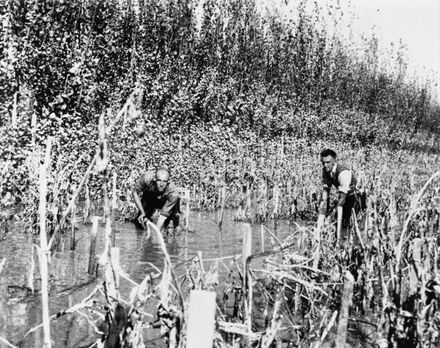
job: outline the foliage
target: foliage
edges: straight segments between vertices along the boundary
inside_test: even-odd
[[[433,187],[415,204],[413,196],[438,165],[439,105],[431,97],[431,82],[428,78],[407,76],[404,45],[391,46],[385,59],[376,37],[364,38],[360,48],[332,31],[324,16],[334,21],[350,16],[336,7],[327,7],[305,0],[297,0],[297,15],[286,21],[281,14],[264,12],[255,0],[197,1],[45,1],[7,1],[1,4],[0,81],[0,207],[8,207],[20,202],[30,223],[37,221],[38,170],[46,137],[54,137],[48,192],[49,231],[59,228],[60,218],[98,147],[99,136],[107,142],[110,162],[105,174],[117,174],[117,196],[123,216],[130,211],[130,190],[139,172],[160,165],[168,165],[177,184],[190,190],[192,208],[213,210],[225,203],[237,209],[236,219],[264,221],[270,218],[313,217],[320,191],[318,155],[322,147],[331,147],[354,168],[369,199],[364,250],[327,245],[321,247],[320,275],[297,264],[298,259],[314,257],[306,247],[300,257],[287,248],[268,261],[266,272],[273,274],[270,284],[257,284],[265,294],[275,289],[284,295],[293,284],[296,298],[280,296],[276,301],[290,301],[308,321],[296,333],[298,342],[310,343],[311,334],[322,331],[322,312],[336,308],[339,304],[322,298],[338,298],[343,270],[356,264],[361,272],[356,280],[354,308],[371,312],[380,319],[377,341],[385,337],[395,344],[413,344],[416,338],[438,345],[438,313],[438,284],[434,230],[438,229],[438,185]],[[227,289],[234,301],[233,308],[224,302],[226,321],[219,323],[219,331],[236,333],[216,337],[218,345],[233,343],[245,344],[246,336],[235,332],[243,328],[245,290],[238,271],[231,275]],[[195,261],[187,273],[185,291],[201,287],[206,276]],[[92,198],[102,198],[110,183],[94,172],[87,182]],[[134,89],[140,92],[134,104],[115,115]],[[398,223],[406,219],[407,242],[399,244]],[[268,338],[276,324],[276,315],[262,329]],[[309,233],[284,242],[312,243]],[[107,128],[98,133],[98,121],[103,114]],[[323,236],[331,242],[333,234],[330,224]],[[377,273],[390,283],[376,284]],[[315,287],[316,280],[335,285]],[[294,321],[284,303],[283,315]],[[0,225],[9,218],[2,209]],[[269,311],[270,295],[263,301]],[[379,290],[384,300],[373,297]],[[422,244],[424,259],[419,259],[420,249]],[[81,198],[90,199],[88,189]]]
[[[219,2],[208,0],[201,4],[194,1],[159,1],[147,0],[135,4],[116,1],[12,1],[1,6],[1,15],[4,20],[0,61],[1,76],[2,134],[1,157],[3,162],[11,161],[17,171],[5,186],[19,197],[26,188],[27,176],[24,161],[48,136],[53,136],[59,144],[57,154],[62,155],[64,164],[83,158],[76,166],[83,171],[96,145],[98,116],[103,113],[111,120],[112,110],[117,109],[136,85],[143,88],[142,117],[133,123],[126,119],[121,129],[112,135],[112,149],[120,158],[131,159],[116,169],[123,171],[144,166],[142,152],[165,150],[170,143],[169,138],[180,139],[182,147],[197,146],[196,140],[207,136],[217,138],[217,129],[222,129],[223,157],[236,150],[235,142],[253,146],[248,139],[277,139],[281,136],[307,139],[312,143],[319,140],[348,143],[354,146],[380,145],[421,150],[433,150],[437,148],[439,106],[432,101],[429,80],[406,76],[405,46],[392,46],[390,58],[383,60],[376,37],[366,38],[360,49],[341,37],[331,34],[331,28],[324,18],[326,13],[335,20],[349,15],[336,8],[314,5],[311,12],[309,1],[298,1],[297,15],[287,22],[278,13],[265,13],[252,0]],[[141,141],[133,135],[131,125],[141,132],[144,127],[148,135]],[[185,173],[181,180],[190,179],[195,174]],[[17,116],[16,124],[11,125],[13,113]],[[187,168],[177,168],[176,172],[186,172]]]

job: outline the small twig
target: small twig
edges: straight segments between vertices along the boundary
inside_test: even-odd
[[[90,326],[94,329],[95,333],[99,335],[103,335],[104,333],[97,328],[97,327],[87,315],[83,313],[79,310],[75,312],[82,316],[86,318]]]
[[[50,318],[49,318],[51,321],[67,314],[70,314],[78,311],[79,309],[93,306],[93,301],[89,301],[85,303],[80,303],[75,305],[68,309],[57,313],[50,316]],[[24,337],[28,336],[29,334],[34,332],[45,325],[42,323],[27,331]]]
[[[237,259],[242,256],[240,255],[242,254],[238,254],[234,255],[226,256],[215,258],[203,259],[202,262],[211,262],[224,260],[229,259]]]
[[[266,233],[267,231],[271,236],[279,245],[282,250],[283,248],[283,246],[279,239],[265,226],[263,224],[265,231],[266,229]]]
[[[128,274],[125,273],[121,271],[118,271],[119,276],[126,280],[134,286],[139,287],[139,284],[134,281],[130,278],[129,278]]]
[[[97,344],[100,343],[101,345],[100,339],[98,340],[90,346],[87,348],[92,348],[99,345]]]
[[[329,331],[330,331],[334,324],[335,323],[338,312],[339,311],[334,311],[332,316],[328,324],[322,334],[320,340],[315,346],[315,348],[319,348],[323,343]]]
[[[18,348],[18,347],[12,344],[8,341],[7,340],[0,336],[0,341],[8,346],[8,347],[13,348]]]

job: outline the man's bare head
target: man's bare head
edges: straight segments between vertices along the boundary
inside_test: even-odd
[[[163,192],[166,188],[168,184],[169,180],[170,174],[168,169],[164,167],[161,167],[156,170],[156,181],[157,187],[160,192]]]

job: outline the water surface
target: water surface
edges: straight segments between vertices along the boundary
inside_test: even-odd
[[[25,337],[27,331],[41,323],[41,300],[38,292],[40,280],[37,263],[32,273],[32,243],[39,245],[38,239],[33,240],[31,236],[23,232],[24,228],[17,225],[12,227],[4,240],[0,241],[0,258],[6,257],[7,261],[0,280],[0,335],[19,347],[42,347],[42,330],[39,329]],[[165,238],[166,245],[177,274],[182,274],[193,258],[200,252],[205,260],[205,267],[209,267],[211,260],[241,254],[243,223],[233,222],[227,212],[222,228],[217,225],[217,214],[197,212],[191,213],[189,230]],[[91,225],[78,224],[76,235],[76,247],[74,251],[69,250],[69,239],[67,235],[63,240],[66,250],[54,253],[50,265],[50,314],[65,310],[84,299],[98,285],[98,280],[87,274]],[[161,270],[163,266],[163,256],[156,237],[147,239],[145,233],[137,228],[131,223],[117,222],[115,226],[116,236],[116,246],[120,248],[120,262],[122,270],[128,274],[130,278],[139,283],[143,280],[147,272],[153,271],[150,262]],[[86,318],[78,314],[68,314],[51,322],[51,336],[55,347],[88,347],[97,340],[93,328],[89,326]],[[253,238],[253,252],[261,251],[263,242],[266,250],[271,248],[270,236],[266,234],[262,240],[260,225],[251,225]],[[284,222],[278,222],[276,228],[272,223],[267,225],[278,238],[283,239],[295,229]],[[162,347],[159,330],[150,330],[147,334],[147,347]],[[132,285],[121,279],[120,290],[123,297],[127,298]],[[103,251],[103,224],[98,229],[97,254]],[[33,294],[27,289],[31,272],[34,278],[34,286],[37,291]],[[35,251],[33,259],[37,260]],[[1,348],[8,346],[0,344]],[[220,277],[226,276],[221,272]]]

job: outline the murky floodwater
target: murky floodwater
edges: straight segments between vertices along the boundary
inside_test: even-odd
[[[32,269],[32,254],[32,243],[38,244],[38,240],[33,240],[17,226],[0,243],[0,259],[6,257],[7,261],[0,280],[0,336],[20,347],[42,347],[42,330],[38,329],[24,337],[27,331],[41,323],[40,297],[38,293],[31,294],[27,289]],[[226,215],[222,228],[217,227],[217,214],[212,214],[193,212],[191,217],[189,230],[166,238],[166,244],[173,263],[177,268],[177,273],[184,271],[184,261],[189,260],[201,250],[204,260],[240,254],[242,249],[242,223],[235,223]],[[50,268],[50,313],[54,314],[68,308],[84,299],[97,285],[97,280],[87,274],[91,225],[79,225],[76,235],[77,241],[76,249],[72,251],[68,250],[68,239],[65,240],[67,250],[55,253],[52,257]],[[163,257],[157,240],[154,236],[148,240],[143,232],[130,223],[117,223],[115,227],[116,231],[116,246],[120,248],[120,261],[122,269],[135,281],[139,283],[152,268],[150,262],[161,270],[163,266]],[[51,322],[51,334],[55,347],[87,347],[96,341],[96,335],[84,316],[76,314],[68,314]],[[295,229],[280,221],[276,229],[272,224],[267,225],[277,237],[282,239]],[[252,225],[253,249],[255,253],[262,249],[262,239],[259,225]],[[162,347],[159,330],[151,330],[148,334],[147,347]],[[120,289],[123,297],[127,298],[132,286],[122,279]],[[103,225],[99,225],[97,254],[103,250]],[[38,267],[36,263],[34,273],[34,288],[39,290],[39,278]],[[266,248],[270,248],[270,237],[266,234],[264,241]],[[205,267],[209,267],[210,262],[206,261]],[[0,341],[0,347],[6,347]]]

